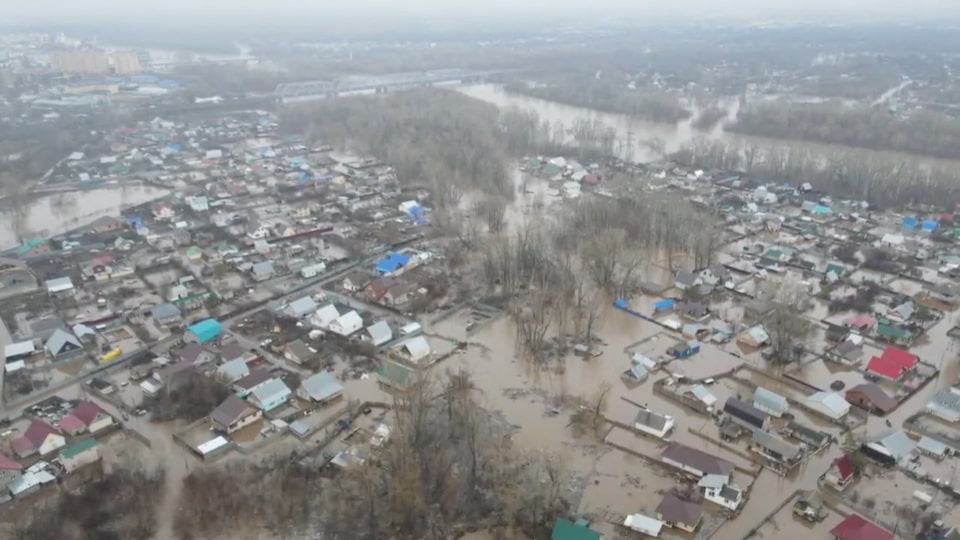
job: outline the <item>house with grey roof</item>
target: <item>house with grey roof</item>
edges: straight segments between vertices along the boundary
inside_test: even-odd
[[[314,313],[319,308],[311,296],[304,296],[289,303],[283,311],[288,316],[298,319],[302,319]]]
[[[671,416],[654,412],[648,409],[640,409],[635,419],[634,426],[637,430],[645,434],[661,439],[665,438],[675,425],[675,421]]]
[[[261,419],[263,414],[261,410],[252,406],[243,400],[234,395],[230,395],[211,413],[210,418],[213,427],[219,431],[229,434],[233,433]]]
[[[777,468],[789,468],[798,463],[803,454],[802,447],[790,443],[774,434],[763,430],[754,429],[751,444],[751,449],[759,454],[763,456]]]
[[[806,403],[807,407],[828,418],[834,420],[839,420],[848,414],[850,410],[850,405],[843,396],[836,392],[828,392],[822,391],[812,394],[806,398]]]
[[[44,349],[54,361],[58,361],[67,360],[79,357],[84,354],[84,349],[79,339],[74,335],[66,330],[61,328],[56,328],[44,344]]]
[[[289,361],[301,365],[311,361],[317,356],[317,352],[309,347],[306,343],[299,339],[297,339],[285,345],[283,355]]]
[[[952,388],[944,389],[935,392],[925,406],[925,411],[934,416],[948,422],[953,423],[960,422],[960,389]]]
[[[892,429],[878,435],[871,441],[861,444],[861,452],[867,457],[875,461],[890,465],[894,465],[911,456],[918,444],[901,429]]]
[[[700,478],[708,474],[722,475],[728,478],[735,468],[733,463],[698,449],[676,442],[670,442],[661,454],[661,460],[665,463]]]
[[[393,333],[387,321],[380,321],[372,325],[371,325],[366,328],[366,333],[371,343],[376,346],[380,346],[390,342],[393,338]]]
[[[262,261],[254,264],[251,268],[251,272],[252,276],[255,281],[264,281],[270,279],[275,275],[275,271],[273,263],[270,261]]]
[[[266,413],[284,405],[293,394],[283,381],[277,378],[273,378],[258,386],[249,394],[248,401],[258,407]]]
[[[754,407],[774,417],[780,417],[789,410],[790,405],[787,399],[783,396],[761,387],[757,387],[754,392],[753,401]]]
[[[224,363],[217,368],[217,373],[221,380],[231,384],[249,375],[249,368],[245,359],[243,358],[235,358]]]
[[[182,314],[180,309],[172,303],[167,302],[165,303],[161,303],[151,309],[152,315],[155,322],[160,325],[168,325],[177,324],[182,321]]]
[[[321,371],[302,381],[301,385],[297,390],[297,396],[305,400],[317,403],[324,404],[328,403],[343,395],[343,386],[333,373]]]

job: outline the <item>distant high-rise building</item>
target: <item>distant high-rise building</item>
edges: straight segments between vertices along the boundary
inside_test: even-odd
[[[138,55],[134,52],[128,51],[107,52],[103,51],[58,51],[50,54],[50,63],[53,70],[64,73],[92,75],[96,74],[105,75],[111,74],[120,75],[129,75],[141,72],[142,68]]]

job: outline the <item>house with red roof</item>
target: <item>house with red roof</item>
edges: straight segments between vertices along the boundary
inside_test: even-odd
[[[67,433],[71,435],[78,435],[84,433],[95,433],[114,424],[114,418],[98,405],[90,401],[80,401],[72,412],[61,419],[61,428]]]
[[[830,535],[837,540],[893,540],[895,536],[871,522],[868,521],[856,514],[851,514],[830,531]]]
[[[824,476],[824,481],[826,485],[838,491],[842,491],[851,484],[855,476],[855,467],[851,458],[848,454],[845,454],[835,460]]]
[[[919,362],[918,356],[892,345],[886,348],[880,357],[874,356],[866,366],[867,371],[884,378],[895,381],[900,380],[905,374],[914,369]]]
[[[42,456],[49,454],[65,446],[66,442],[65,438],[54,428],[48,424],[34,419],[22,435],[14,439],[11,443],[11,447],[18,457],[23,458],[38,453]]]

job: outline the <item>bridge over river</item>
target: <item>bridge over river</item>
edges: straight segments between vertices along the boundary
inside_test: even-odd
[[[312,81],[278,84],[273,95],[278,103],[287,103],[362,93],[381,93],[393,90],[399,90],[424,86],[480,82],[492,75],[504,71],[476,71],[460,69],[445,69],[432,71],[400,73],[368,76],[353,76],[326,81]]]

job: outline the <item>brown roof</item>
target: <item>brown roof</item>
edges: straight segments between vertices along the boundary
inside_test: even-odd
[[[858,394],[864,397],[876,408],[886,413],[892,411],[897,407],[898,403],[896,399],[890,396],[879,386],[873,383],[866,383],[855,386],[847,391],[847,397],[852,398],[851,394]]]
[[[90,401],[81,401],[70,414],[85,424],[84,425],[89,426],[96,420],[98,416],[106,412],[98,405]]]
[[[272,378],[271,373],[266,369],[261,368],[253,371],[244,377],[234,383],[235,386],[245,390],[249,390],[266,381]]]
[[[252,409],[246,402],[235,395],[230,394],[211,414],[211,419],[215,422],[225,426],[232,424],[239,419],[246,413],[248,409]]]
[[[669,523],[680,524],[691,526],[696,526],[703,516],[703,509],[701,505],[683,500],[673,493],[667,493],[663,498],[656,511],[661,520]]]
[[[392,287],[398,283],[398,279],[391,277],[380,277],[370,282],[367,286],[367,291],[370,296],[376,299],[378,299],[384,295]]]
[[[726,460],[719,458],[697,449],[675,442],[671,442],[661,454],[662,458],[686,465],[696,469],[706,474],[710,474],[729,475],[734,469],[734,464]]]

